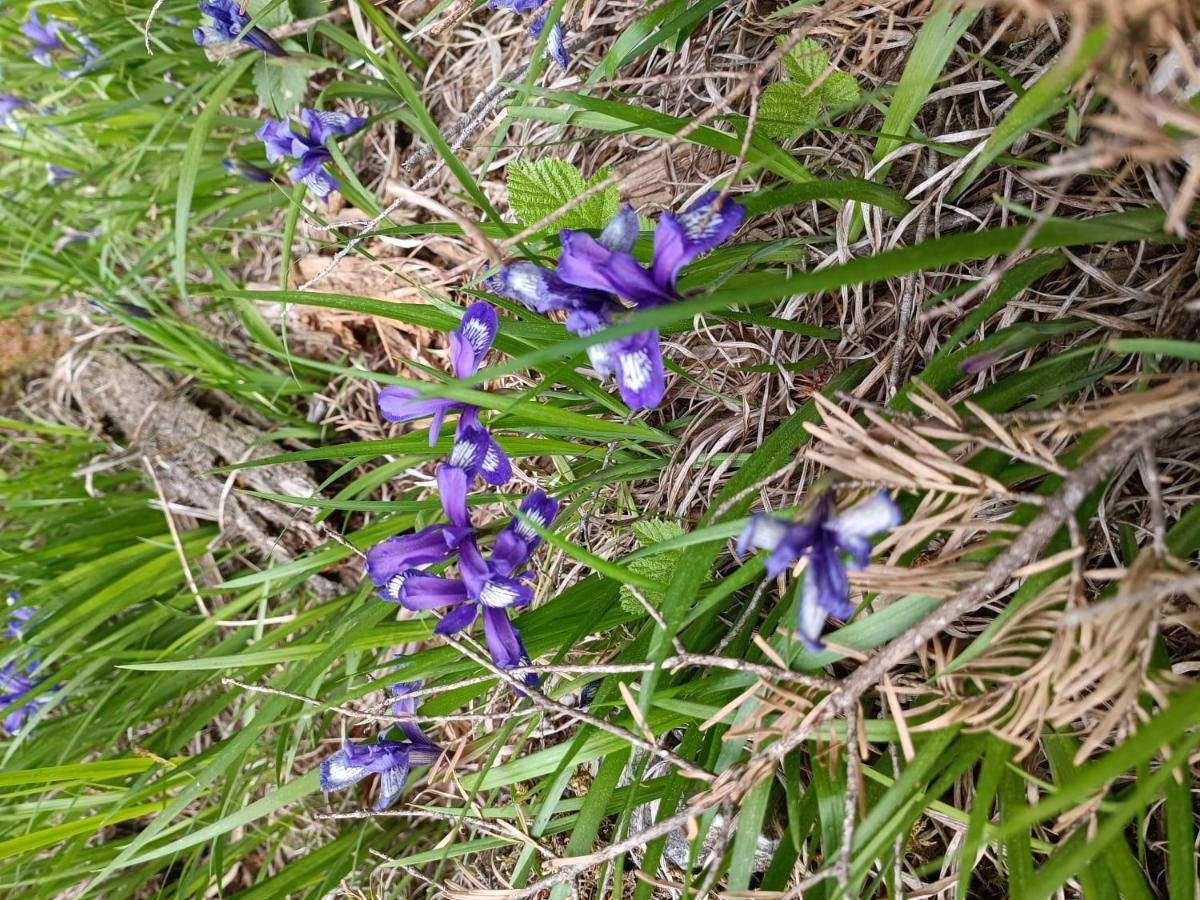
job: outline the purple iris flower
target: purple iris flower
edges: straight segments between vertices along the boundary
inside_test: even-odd
[[[8,128],[19,135],[24,135],[24,130],[13,114],[16,109],[29,105],[29,101],[14,95],[0,92],[0,124]]]
[[[390,689],[393,697],[392,708],[393,715],[400,716],[414,715],[417,710],[416,700],[409,695],[421,688],[421,682],[399,682],[391,685]],[[403,721],[397,724],[412,744],[434,746],[432,742],[424,733],[416,721]]]
[[[565,45],[565,33],[560,21],[555,21],[546,40],[545,53],[561,67],[564,71],[568,68],[569,60]],[[550,11],[546,10],[530,24],[528,31],[531,37],[536,40],[540,37],[545,27]]]
[[[533,590],[524,582],[531,577],[530,571],[518,571],[529,561],[541,538],[528,522],[536,522],[540,528],[548,528],[557,511],[557,502],[536,490],[523,501],[520,510],[524,518],[514,517],[498,536],[487,559],[480,553],[473,536],[463,540],[459,547],[459,579],[413,572],[404,580],[400,592],[400,604],[413,611],[449,607],[449,611],[435,626],[435,633],[451,634],[471,626],[482,609],[485,637],[489,652],[498,668],[529,666],[529,658],[518,631],[508,618],[507,609],[522,609],[533,599]],[[525,676],[526,685],[537,685],[537,677],[531,673]]]
[[[358,131],[367,120],[341,112],[323,111],[306,108],[300,111],[300,120],[306,130],[305,134],[296,133],[290,122],[268,119],[255,134],[264,142],[268,161],[275,162],[285,158],[299,159],[299,164],[288,171],[293,182],[303,183],[322,201],[340,185],[324,166],[332,160],[332,155],[325,146],[326,141],[333,136],[346,136]]]
[[[8,709],[0,726],[0,730],[9,735],[15,735],[30,717],[34,716],[41,707],[51,701],[44,693],[24,703],[20,703],[41,681],[30,676],[37,672],[37,663],[31,663],[22,668],[20,664],[14,661],[0,667],[0,709]]]
[[[17,606],[20,600],[19,592],[9,592],[6,599],[10,612],[5,628],[5,637],[9,639],[20,639],[23,633],[23,629],[36,613],[34,607]]]
[[[407,782],[412,766],[432,765],[442,753],[434,744],[379,739],[375,744],[360,744],[346,740],[341,749],[322,762],[319,768],[319,781],[321,789],[326,792],[342,789],[357,783],[372,774],[380,775],[378,796],[372,808],[377,811],[385,810],[400,796]]]
[[[828,615],[844,620],[852,615],[854,607],[850,604],[847,566],[857,571],[867,566],[871,552],[870,538],[895,527],[902,520],[899,508],[885,493],[880,492],[846,512],[837,514],[830,493],[822,495],[809,521],[797,523],[760,513],[754,516],[739,538],[737,551],[740,556],[750,549],[771,551],[764,562],[768,577],[775,578],[803,557],[807,560],[799,601],[798,628],[804,646],[813,652],[822,649],[821,633]],[[849,562],[844,562],[841,554],[849,555]]]
[[[78,177],[79,172],[71,169],[53,164],[48,162],[47,167],[47,184],[52,186],[60,184],[72,178]]]
[[[560,22],[555,22],[548,37],[545,49],[546,55],[553,59],[564,71],[568,66],[568,57],[565,47],[565,34]],[[488,7],[493,10],[506,10],[516,14],[522,14],[536,10],[546,4],[546,0],[488,0]],[[548,8],[529,25],[529,34],[535,39],[539,38],[544,29],[550,11]]]
[[[341,749],[321,763],[319,771],[320,785],[323,791],[337,790],[354,784],[371,774],[380,774],[379,794],[373,809],[378,811],[388,808],[404,789],[412,766],[430,765],[440,757],[441,751],[423,732],[415,721],[406,721],[398,723],[407,741],[378,740],[376,744],[356,744],[347,741]],[[421,686],[419,682],[391,684],[393,714],[399,716],[415,714],[417,704],[410,694]]]
[[[69,28],[49,15],[43,25],[36,10],[31,10],[27,21],[20,26],[20,31],[32,41],[33,48],[28,54],[34,61],[43,66],[48,67],[52,65],[51,53],[65,48],[59,36]]]
[[[738,228],[745,209],[728,199],[717,208],[717,192],[705,194],[679,216],[664,211],[655,230],[652,262],[648,269],[639,264],[631,252],[638,236],[638,220],[632,208],[626,203],[595,239],[584,231],[561,230],[562,252],[555,272],[530,263],[518,263],[504,268],[486,282],[490,290],[514,299],[539,312],[566,311],[566,328],[583,337],[600,330],[631,309],[648,309],[678,299],[676,280],[680,268],[727,239]],[[655,407],[661,402],[665,386],[663,364],[657,329],[652,329],[589,348],[589,359],[602,377],[614,373],[622,397],[631,409]]]
[[[247,29],[252,17],[241,10],[241,0],[201,0],[198,5],[200,12],[211,19],[211,25],[204,25],[193,30],[193,37],[196,44],[203,46],[240,40],[271,56],[281,57],[289,55],[267,32],[257,26]]]
[[[438,482],[446,512],[455,526],[466,527],[466,493],[476,474],[492,485],[504,484],[511,478],[512,468],[507,456],[480,423],[478,407],[449,399],[423,397],[418,390],[399,386],[387,386],[380,390],[378,401],[381,413],[389,421],[406,422],[432,415],[429,433],[430,447],[437,442],[446,413],[459,413],[454,444],[448,461],[438,467]],[[456,379],[465,379],[476,373],[491,347],[498,329],[498,319],[494,308],[484,300],[468,306],[458,328],[449,334],[452,371]]]
[[[263,168],[238,158],[227,158],[222,161],[222,165],[227,172],[253,182],[262,183],[269,183],[274,181],[274,174]]]

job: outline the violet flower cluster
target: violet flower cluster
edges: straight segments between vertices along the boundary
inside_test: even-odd
[[[487,280],[487,288],[539,312],[561,311],[566,314],[565,328],[578,336],[588,336],[626,317],[630,312],[652,308],[679,299],[675,281],[681,268],[726,240],[737,229],[745,210],[734,202],[708,192],[678,216],[663,211],[654,234],[653,253],[649,267],[642,266],[632,254],[639,232],[637,216],[626,203],[595,239],[584,231],[561,230],[562,252],[555,270],[524,261],[509,265]],[[657,328],[588,347],[589,360],[602,378],[614,374],[621,397],[631,409],[650,408],[661,403],[665,386],[663,361]]]
[[[388,808],[402,793],[412,768],[433,764],[441,756],[441,750],[428,738],[413,720],[398,723],[407,740],[393,740],[380,737],[373,744],[345,741],[341,749],[322,762],[319,768],[319,785],[324,792],[346,788],[373,774],[379,775],[379,790],[373,809],[379,811]],[[396,683],[391,688],[394,698],[392,705],[393,715],[408,716],[416,713],[416,701],[409,695],[419,688],[419,683]]]
[[[51,698],[44,693],[30,699],[25,698],[44,680],[35,677],[41,663],[33,653],[27,651],[18,654],[11,660],[0,667],[0,711],[5,711],[0,727],[5,734],[14,735],[19,732],[27,720],[36,714],[41,707],[49,703]],[[35,608],[18,606],[21,598],[17,592],[7,594],[7,603],[12,610],[6,623],[4,637],[9,640],[22,641],[24,628],[36,612]]]
[[[541,7],[545,7],[539,15],[535,17],[528,28],[529,35],[536,40],[540,37],[546,26],[550,11],[551,4],[544,0],[488,0],[488,7],[493,10],[502,9],[507,10],[515,14],[522,14],[536,10]],[[549,34],[546,39],[545,54],[552,59],[564,70],[568,69],[569,60],[565,45],[565,32],[560,22],[556,21],[552,26]]]
[[[471,626],[481,616],[488,651],[498,668],[526,667],[531,663],[518,631],[509,618],[508,610],[521,610],[533,600],[532,571],[525,568],[541,540],[531,523],[547,529],[557,513],[557,503],[541,491],[532,492],[521,504],[520,513],[501,530],[485,556],[469,518],[467,495],[477,477],[494,486],[506,483],[512,475],[512,466],[502,449],[481,424],[478,407],[462,402],[422,397],[412,389],[388,386],[380,391],[379,406],[385,419],[404,422],[431,416],[430,444],[436,443],[446,414],[458,414],[452,451],[436,472],[442,506],[449,523],[431,525],[415,533],[388,538],[367,553],[367,571],[382,598],[414,611],[442,608],[449,610],[433,629],[439,634],[452,634]],[[499,321],[491,305],[481,300],[467,309],[458,328],[450,334],[450,353],[454,376],[459,380],[475,374],[494,341]],[[426,567],[458,560],[458,577],[427,573]],[[537,684],[536,675],[527,674],[524,679],[529,686]]]
[[[365,118],[339,112],[302,108],[299,116],[303,131],[297,131],[292,122],[267,119],[255,134],[264,142],[268,161],[275,162],[285,159],[296,159],[299,163],[288,171],[293,182],[305,184],[315,196],[323,200],[340,186],[325,166],[333,158],[325,144],[334,136],[348,136],[359,130],[365,123]],[[263,180],[259,172],[269,177],[269,173],[254,166],[237,172],[254,180]]]
[[[798,523],[760,513],[753,517],[739,538],[736,552],[743,556],[749,549],[770,551],[764,563],[768,577],[776,578],[802,558],[807,562],[799,592],[798,631],[805,647],[813,652],[823,649],[821,635],[828,615],[844,620],[852,616],[847,569],[861,570],[868,564],[871,553],[870,539],[897,526],[901,520],[900,508],[884,493],[880,492],[846,512],[838,514],[830,492],[821,496],[809,520]]]

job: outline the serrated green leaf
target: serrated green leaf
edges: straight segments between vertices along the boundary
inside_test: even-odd
[[[510,204],[517,218],[524,224],[537,222],[553,214],[593,185],[611,175],[610,169],[601,169],[587,182],[571,163],[552,158],[544,158],[533,162],[520,161],[509,164],[507,182]],[[613,185],[556,219],[554,226],[579,229],[603,227],[616,212],[619,204],[619,192]]]
[[[253,83],[261,103],[273,112],[275,116],[285,119],[303,103],[307,89],[309,78],[308,69],[299,66],[275,64],[271,58],[263,58],[256,63],[252,77]]]
[[[267,30],[287,24],[295,20],[287,2],[280,2],[280,0],[250,0],[245,6],[252,18],[252,24]]]
[[[823,107],[845,107],[858,101],[861,93],[853,76],[841,71],[829,71],[830,63],[828,54],[812,39],[803,39],[782,59],[787,80],[768,85],[762,96],[760,106],[760,127],[769,136],[785,140],[797,137],[809,126],[817,121]]]
[[[829,56],[815,40],[805,38],[799,41],[783,59],[783,65],[788,78],[793,82],[807,86],[817,79],[830,65]],[[782,37],[777,42],[780,46],[786,40]]]
[[[798,136],[816,121],[820,113],[821,101],[815,93],[810,93],[805,85],[794,82],[778,82],[767,86],[760,101],[759,128],[769,136],[781,139],[791,139]]]
[[[631,526],[640,548],[651,547],[669,540],[681,537],[686,531],[675,521],[663,519],[652,519],[638,522]]]
[[[841,107],[856,103],[860,97],[860,90],[853,76],[848,73],[840,71],[832,71],[818,87],[818,91],[823,102],[832,107]]]
[[[628,568],[634,573],[664,584],[669,584],[684,548],[677,548],[660,553],[655,553],[629,561]],[[683,536],[686,532],[678,523],[662,518],[635,523],[632,527],[640,549],[652,548],[657,545]],[[619,599],[623,608],[633,616],[645,613],[641,603],[628,586],[622,584]],[[640,592],[645,599],[657,608],[666,592],[659,590],[645,590]]]

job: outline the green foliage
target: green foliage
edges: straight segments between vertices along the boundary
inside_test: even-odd
[[[285,119],[294,114],[303,104],[312,72],[301,60],[279,59],[265,57],[255,65],[253,72],[253,83],[261,103],[271,111],[276,118]]]
[[[628,566],[630,572],[664,585],[670,584],[683,551],[681,547],[653,553],[657,545],[684,535],[686,531],[676,522],[664,519],[653,519],[634,523],[631,528],[640,549],[650,552],[631,561]],[[644,608],[628,585],[622,585],[620,591],[620,602],[628,614],[637,616],[644,613]],[[655,608],[660,607],[665,591],[649,588],[639,593]]]
[[[861,96],[853,75],[830,67],[829,55],[812,39],[802,39],[783,58],[783,64],[788,80],[769,84],[763,93],[760,101],[759,118],[762,129],[770,136],[781,139],[791,139],[797,137],[819,120],[823,110],[844,110],[856,104]]]
[[[586,181],[575,166],[549,156],[535,161],[515,161],[508,166],[507,186],[510,204],[518,220],[524,224],[533,224],[558,211],[561,207],[581,194],[589,187],[602,181],[611,174],[611,170],[603,168]],[[617,211],[620,199],[617,186],[610,186],[573,209],[559,216],[554,222],[554,227],[575,229],[602,228]]]

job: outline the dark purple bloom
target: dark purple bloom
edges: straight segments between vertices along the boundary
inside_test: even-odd
[[[556,22],[552,28],[545,47],[545,53],[565,70],[568,64],[568,58],[564,44],[564,32],[560,23]],[[522,14],[536,10],[546,4],[546,0],[488,0],[488,8],[495,10],[506,10],[515,14]],[[528,31],[533,38],[537,39],[544,29],[549,13],[548,8],[530,24]]]
[[[432,765],[440,757],[440,750],[428,741],[417,742],[381,740],[373,744],[357,744],[347,740],[341,749],[322,762],[319,768],[319,781],[321,789],[326,792],[342,789],[357,783],[372,774],[380,775],[378,796],[373,808],[377,811],[386,809],[399,797],[407,782],[410,770],[414,766]]]
[[[525,499],[519,510],[528,521],[516,516],[498,536],[489,558],[484,558],[471,536],[460,543],[459,579],[415,573],[405,579],[400,590],[400,604],[411,610],[450,608],[434,628],[437,634],[450,634],[471,626],[482,609],[487,647],[497,667],[508,668],[529,665],[529,658],[517,631],[508,618],[507,608],[521,609],[533,599],[532,589],[525,583],[532,573],[519,571],[529,561],[541,538],[528,522],[536,522],[542,528],[548,527],[557,511],[557,503],[538,490]],[[535,685],[538,679],[531,673],[525,676],[526,684]]]
[[[28,54],[33,60],[43,66],[48,67],[52,65],[51,52],[65,48],[59,36],[69,27],[47,15],[44,25],[40,19],[36,10],[30,10],[28,20],[20,26],[20,31],[32,41],[33,48]]]
[[[478,423],[476,410],[461,413],[456,435],[448,460],[439,465],[436,472],[443,508],[452,524],[461,528],[469,526],[466,495],[475,477],[480,476],[486,483],[497,486],[506,483],[512,476],[511,463],[494,438]]]
[[[31,10],[27,21],[20,26],[21,32],[32,41],[33,48],[28,55],[36,62],[45,67],[52,67],[52,53],[66,48],[62,40],[63,35],[69,36],[84,52],[74,55],[74,59],[84,64],[79,68],[61,73],[63,78],[74,78],[88,70],[92,61],[99,57],[99,51],[87,36],[74,27],[58,21],[48,15],[43,25],[35,9]]]
[[[267,32],[257,26],[247,29],[252,17],[241,10],[240,0],[201,0],[198,5],[200,12],[211,19],[211,24],[195,28],[192,33],[196,44],[203,46],[240,40],[269,55],[280,57],[289,55]]]
[[[263,183],[269,183],[274,181],[274,174],[263,168],[238,158],[227,158],[222,161],[222,165],[229,173],[254,182]]]
[[[24,131],[14,115],[14,111],[19,108],[28,105],[28,101],[14,95],[0,92],[0,124],[8,128],[19,135],[23,135]]]
[[[300,158],[314,147],[308,141],[295,132],[289,122],[267,119],[255,134],[264,142],[267,159],[271,162],[276,162],[286,158]]]
[[[300,111],[301,122],[306,128],[306,134],[297,133],[289,122],[267,119],[255,134],[263,141],[268,161],[275,162],[288,157],[300,161],[288,172],[293,182],[303,183],[322,201],[340,185],[324,166],[332,160],[332,155],[324,144],[331,136],[352,134],[365,124],[364,118],[337,112],[321,111],[306,108]]]
[[[583,337],[602,329],[630,310],[651,308],[677,299],[676,280],[680,268],[727,239],[739,226],[745,210],[728,199],[717,207],[718,194],[709,192],[679,216],[664,211],[655,230],[652,264],[648,269],[639,264],[631,252],[638,236],[638,219],[629,204],[623,206],[596,239],[587,233],[565,229],[561,232],[562,252],[555,272],[529,263],[518,263],[501,270],[486,283],[491,290],[517,300],[539,312],[554,310],[567,312],[566,328]],[[665,384],[657,331],[652,329],[588,349],[590,359],[602,377],[614,372],[622,398],[633,409],[654,407],[661,402]]]
[[[821,634],[828,614],[845,621],[854,612],[849,597],[848,566],[858,571],[868,564],[871,551],[870,538],[895,527],[901,520],[899,508],[885,493],[880,492],[842,514],[837,513],[829,492],[822,496],[808,521],[796,523],[763,514],[754,515],[738,540],[737,552],[740,556],[750,549],[770,551],[765,563],[768,577],[777,577],[803,557],[807,562],[799,600],[798,629],[805,648],[815,651],[822,649]],[[849,556],[849,565],[844,561],[841,554]]]
[[[552,27],[546,40],[545,53],[552,59],[564,70],[568,69],[569,59],[565,46],[565,33],[560,21],[556,20]],[[544,30],[550,10],[546,10],[530,24],[528,32],[535,39],[539,38]]]
[[[7,603],[10,609],[9,616],[5,628],[5,637],[9,639],[21,639],[24,628],[35,614],[35,608],[15,605],[20,602],[20,593],[11,591],[7,596]]]
[[[302,108],[299,115],[301,122],[308,130],[308,141],[310,146],[324,145],[330,136],[350,136],[362,128],[366,121],[365,117],[354,116],[344,112],[320,110],[309,108]]]
[[[19,663],[12,661],[0,667],[0,710],[7,710],[0,728],[8,735],[15,735],[30,717],[34,716],[41,707],[50,702],[50,698],[44,694],[38,696],[26,702],[21,702],[42,680],[31,677],[37,670],[37,663],[31,663],[22,668]]]
[[[449,334],[451,364],[454,377],[462,380],[475,374],[493,342],[498,328],[498,321],[494,308],[484,300],[471,305],[465,312],[458,328]],[[399,386],[387,386],[380,390],[378,401],[381,413],[388,421],[405,422],[432,416],[429,437],[430,447],[437,442],[444,417],[449,412],[462,412],[475,407],[448,399],[423,397],[418,390]]]
[[[47,184],[52,185],[57,185],[72,178],[78,177],[80,172],[51,163],[47,163]]]
[[[532,11],[543,5],[547,0],[488,0],[488,8],[494,10],[506,10],[516,14],[521,14]]]

